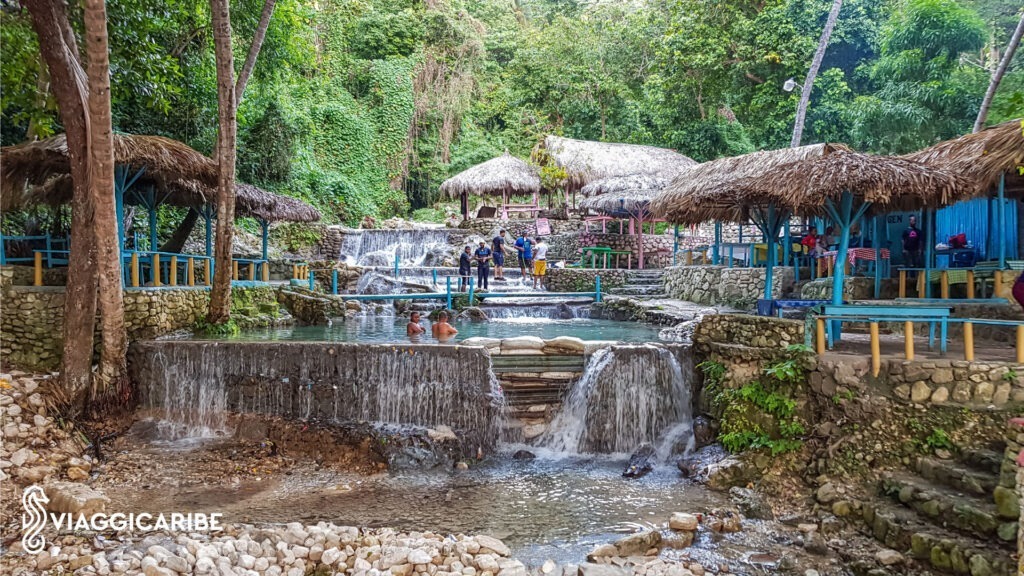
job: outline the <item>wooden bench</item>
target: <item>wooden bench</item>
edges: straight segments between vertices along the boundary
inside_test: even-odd
[[[531,213],[531,217],[536,218],[540,209],[537,204],[506,204],[502,206],[503,216],[506,220],[509,212],[517,213],[522,212],[527,212]]]
[[[826,349],[826,337],[828,350],[834,347],[834,337],[832,323],[825,320],[834,320],[840,322],[862,322],[870,324],[873,352],[878,343],[879,322],[904,322],[905,350],[908,361],[914,358],[913,343],[913,322],[927,322],[930,328],[929,339],[929,348],[934,347],[934,328],[937,323],[940,328],[940,352],[945,355],[949,320],[953,309],[949,306],[929,305],[920,306],[880,305],[825,305],[822,313],[816,316],[816,351],[822,355]]]

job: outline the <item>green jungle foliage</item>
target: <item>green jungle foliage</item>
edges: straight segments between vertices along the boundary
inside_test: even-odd
[[[239,106],[239,179],[312,202],[331,220],[354,224],[367,215],[382,218],[436,206],[442,180],[505,151],[525,157],[544,134],[672,147],[700,161],[789,144],[799,93],[780,89],[787,78],[803,81],[829,9],[831,0],[650,0],[610,2],[575,0],[279,0],[254,74]],[[993,70],[1019,16],[1020,0],[846,0],[813,93],[803,142],[839,141],[873,152],[904,152],[969,131]],[[115,130],[170,136],[209,154],[216,136],[216,84],[208,3],[203,0],[113,0],[108,4]],[[0,140],[5,146],[62,131],[27,13],[14,3],[0,9]],[[1024,59],[1019,52],[994,101],[990,124],[1021,115],[1024,108]],[[243,62],[263,4],[261,0],[236,0],[232,5],[237,66]],[[543,175],[546,184],[556,188],[566,175],[550,168]],[[438,212],[419,211],[416,218],[436,221]]]

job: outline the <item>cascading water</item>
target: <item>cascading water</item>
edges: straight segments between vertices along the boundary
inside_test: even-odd
[[[663,461],[681,448],[688,450],[692,448],[691,367],[681,363],[671,349],[651,345],[607,347],[594,353],[589,360],[583,376],[577,381],[564,401],[562,408],[541,440],[541,445],[554,451],[568,453],[629,453],[645,442],[654,443],[659,460]]]
[[[561,302],[559,303],[533,304],[516,304],[512,303],[498,304],[485,304],[480,306],[489,319],[494,320],[542,319],[567,320],[590,317],[590,304],[574,304]]]
[[[284,343],[162,341],[133,344],[131,367],[133,381],[139,382],[143,407],[155,410],[162,421],[161,434],[167,439],[205,436],[224,431],[226,412],[255,413],[302,420],[313,419],[330,422],[364,421],[425,426],[445,425],[463,431],[483,445],[494,445],[500,424],[501,394],[494,377],[489,356],[482,350],[449,346],[390,346],[322,343]]]
[[[429,262],[429,256],[447,253],[448,249],[449,232],[443,229],[427,229],[425,230],[366,230],[354,231],[345,235],[340,251],[339,259],[348,263],[363,266],[393,266],[397,254],[402,266],[438,265],[442,262]]]

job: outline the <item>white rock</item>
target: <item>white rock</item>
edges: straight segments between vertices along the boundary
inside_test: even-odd
[[[541,338],[534,336],[518,336],[520,337],[506,338],[501,340],[501,348],[502,352],[511,351],[535,350],[539,351],[544,348],[545,342]]]
[[[499,567],[495,556],[490,554],[478,554],[475,559],[477,568],[482,571],[496,573]]]
[[[252,569],[255,567],[256,559],[255,557],[249,554],[241,554],[238,559],[238,565],[246,569]]]
[[[510,549],[498,539],[484,535],[478,535],[475,539],[481,548],[486,548],[494,552],[500,556],[510,556]]]
[[[692,532],[697,530],[699,523],[698,519],[695,515],[686,513],[673,513],[669,521],[669,527],[674,530]]]
[[[35,459],[34,455],[30,449],[26,447],[24,447],[12,453],[9,459],[14,466],[22,466]]]
[[[173,555],[169,555],[162,559],[161,565],[176,572],[183,573],[187,573],[191,572],[191,567],[188,561],[183,558]]]
[[[432,562],[433,558],[430,554],[422,550],[415,549],[408,554],[408,562],[415,565],[428,564]]]
[[[333,547],[326,550],[324,550],[320,560],[324,564],[330,566],[335,565],[342,556],[342,552],[336,547]]]

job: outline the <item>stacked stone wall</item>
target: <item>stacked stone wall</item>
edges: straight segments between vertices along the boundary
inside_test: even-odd
[[[10,265],[0,266],[0,287],[13,285],[18,286],[33,286],[35,279],[34,266]],[[43,286],[65,286],[67,277],[67,268],[62,267],[60,268],[44,268],[43,273]]]
[[[57,367],[61,358],[65,293],[64,288],[8,286],[4,290],[0,321],[0,352],[5,362],[24,367],[48,370]],[[208,287],[180,287],[152,289],[126,290],[124,297],[125,321],[129,341],[153,338],[194,326],[208,312],[210,291]],[[244,317],[269,319],[277,316],[276,292],[270,287],[235,287],[233,291],[233,310],[238,308]]]
[[[592,269],[570,268],[548,268],[545,283],[547,290],[554,292],[586,292],[595,290],[597,276],[601,277],[602,292],[615,287],[626,286],[628,271],[623,269]]]
[[[758,299],[763,298],[766,274],[766,268],[731,268],[720,266],[670,266],[664,274],[665,292],[669,297],[703,304],[718,305],[726,305],[744,309],[753,309]],[[788,267],[775,267],[773,277],[772,298],[781,298],[792,291],[795,281],[793,269]]]
[[[639,252],[637,248],[637,236],[626,234],[617,234],[594,232],[580,232],[579,237],[580,246],[602,246],[609,247],[616,251],[627,251],[632,253],[632,264],[635,269],[638,265]],[[671,264],[672,258],[673,238],[665,234],[655,235],[645,234],[643,239],[645,268],[663,268]],[[619,265],[625,267],[627,263],[625,255],[619,257]],[[610,257],[609,265],[614,265],[615,257]]]

